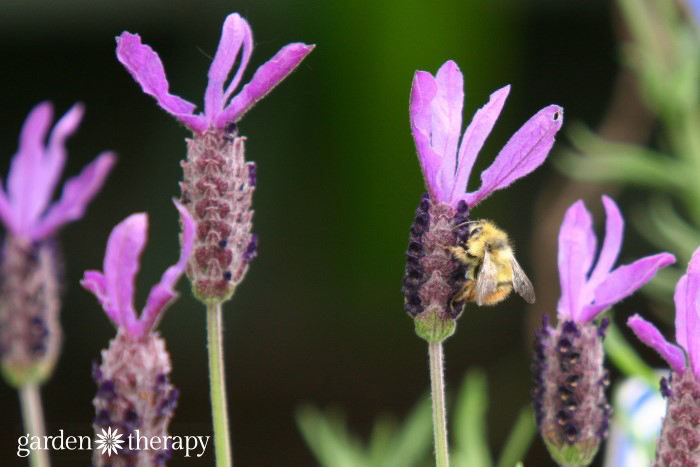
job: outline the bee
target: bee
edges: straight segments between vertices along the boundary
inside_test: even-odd
[[[453,303],[467,301],[476,302],[479,306],[486,305],[495,305],[509,296],[513,289],[530,304],[535,303],[535,295],[533,287],[530,281],[515,258],[512,245],[507,234],[490,221],[484,220],[466,222],[460,225],[469,225],[468,236],[463,245],[455,247],[448,247],[454,258],[467,266],[466,279],[461,290],[453,297]]]

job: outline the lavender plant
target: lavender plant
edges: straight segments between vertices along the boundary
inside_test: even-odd
[[[476,157],[499,115],[510,89],[508,85],[492,94],[488,103],[478,111],[459,142],[462,124],[463,76],[454,61],[447,61],[434,76],[424,71],[417,71],[414,77],[410,100],[411,127],[423,175],[428,192],[421,200],[411,229],[404,282],[405,309],[415,321],[416,334],[428,341],[434,418],[436,464],[441,467],[449,464],[444,397],[442,342],[453,333],[464,303],[453,308],[453,298],[459,293],[468,273],[467,266],[455,260],[448,249],[466,240],[470,230],[463,224],[469,220],[471,209],[495,191],[506,187],[516,180],[526,175],[543,163],[563,122],[563,110],[554,104],[543,108],[512,136],[491,165],[481,176],[482,186],[475,192],[466,192],[467,184]]]
[[[603,366],[604,354],[602,342],[608,320],[604,319],[597,324],[594,320],[604,311],[633,293],[651,279],[658,270],[676,261],[672,254],[662,253],[642,258],[630,264],[613,269],[621,247],[623,232],[623,219],[616,205],[610,198],[603,196],[602,201],[607,215],[605,238],[595,265],[596,237],[592,227],[592,218],[582,201],[575,202],[567,211],[560,230],[558,263],[561,287],[561,296],[557,309],[558,321],[555,328],[545,324],[537,334],[533,364],[535,386],[533,396],[540,433],[554,460],[562,466],[586,466],[593,460],[601,441],[608,435],[608,420],[611,410],[604,391],[609,384],[608,373]]]
[[[49,134],[52,117],[52,105],[45,101],[35,107],[28,116],[21,131],[18,150],[12,160],[6,190],[0,185],[0,219],[7,230],[3,243],[0,264],[0,364],[6,381],[19,390],[25,427],[32,435],[43,436],[45,431],[38,386],[50,377],[60,353],[62,334],[59,320],[60,302],[59,286],[60,273],[57,261],[57,243],[55,237],[59,229],[67,223],[81,218],[88,204],[101,188],[115,161],[115,156],[107,152],[102,153],[79,174],[65,183],[61,196],[55,203],[51,203],[53,193],[60,179],[67,156],[65,142],[77,129],[83,114],[83,107],[77,103],[58,121]],[[33,465],[48,465],[48,459],[45,452],[37,451],[32,454]]]
[[[697,248],[688,265],[686,274],[682,276],[676,286],[674,295],[675,309],[676,345],[668,342],[656,327],[636,314],[629,319],[627,324],[643,342],[658,352],[669,364],[671,371],[669,378],[661,378],[661,392],[667,401],[667,409],[658,441],[654,466],[658,467],[678,465],[698,465],[700,461],[700,402],[700,357],[699,353],[700,319],[698,308],[700,289],[700,248]]]
[[[109,237],[102,272],[93,270],[85,272],[81,285],[97,297],[107,315],[117,328],[117,336],[111,341],[108,349],[102,351],[102,363],[94,368],[93,375],[98,388],[93,403],[96,413],[93,425],[96,435],[113,428],[122,430],[122,435],[164,439],[168,434],[168,426],[173,416],[179,392],[170,382],[171,362],[164,342],[155,329],[166,308],[178,297],[174,288],[184,271],[194,245],[195,223],[184,206],[174,202],[180,214],[183,231],[181,238],[181,252],[178,262],[166,270],[159,283],[152,287],[140,317],[134,309],[135,277],[139,269],[139,258],[147,240],[148,217],[143,213],[131,215],[115,227]],[[93,461],[95,466],[148,466],[164,464],[171,454],[168,445],[159,450],[133,449],[128,446],[117,456],[111,457],[96,449],[93,453]]]
[[[184,177],[181,200],[197,223],[194,250],[186,269],[195,296],[207,306],[207,314],[211,391],[217,465],[231,465],[231,455],[224,374],[221,306],[231,298],[237,286],[242,280],[257,250],[257,238],[252,232],[252,196],[256,183],[256,165],[246,161],[244,155],[245,137],[239,136],[236,124],[247,111],[298,66],[301,61],[313,50],[314,46],[300,43],[289,44],[258,69],[251,80],[234,96],[251,56],[253,42],[251,29],[245,20],[235,13],[226,18],[218,48],[208,73],[208,82],[204,98],[204,113],[194,114],[195,105],[169,93],[169,87],[160,58],[149,46],[142,44],[138,35],[125,32],[117,38],[117,57],[140,85],[144,92],[154,97],[160,106],[193,132],[193,137],[187,141],[187,160],[182,162]],[[231,81],[224,86],[240,53],[239,65]]]

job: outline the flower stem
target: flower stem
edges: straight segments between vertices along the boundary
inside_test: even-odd
[[[222,324],[222,308],[220,304],[211,304],[207,306],[207,318],[208,350],[212,413],[216,462],[216,467],[232,467],[232,461],[226,395],[223,353]]]
[[[41,399],[39,389],[36,384],[30,383],[22,386],[19,390],[20,401],[23,419],[24,427],[27,433],[32,437],[36,436],[42,439],[45,435],[45,430],[43,413]],[[49,467],[50,465],[47,450],[36,449],[38,450],[31,450],[29,459],[31,467]]]
[[[447,429],[445,403],[444,392],[443,361],[442,342],[429,342],[429,348],[430,370],[434,428],[436,467],[449,467],[449,457],[447,435]]]

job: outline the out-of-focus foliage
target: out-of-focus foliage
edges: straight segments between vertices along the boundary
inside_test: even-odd
[[[297,414],[297,421],[304,438],[320,464],[325,467],[385,467],[389,466],[404,467],[431,465],[430,456],[433,435],[430,402],[426,397],[413,410],[401,426],[388,416],[379,417],[376,421],[369,441],[364,443],[351,433],[344,418],[338,410],[330,410],[324,413],[310,406],[302,407]],[[528,406],[522,409],[511,430],[497,463],[493,462],[488,443],[486,417],[488,409],[488,388],[485,374],[480,370],[471,370],[467,374],[459,391],[454,410],[448,414],[448,422],[452,424],[451,466],[460,467],[513,467],[524,457],[536,433],[533,410]]]
[[[636,210],[633,221],[641,234],[656,247],[676,253],[679,267],[661,272],[647,291],[660,300],[668,302],[683,268],[700,241],[700,118],[699,84],[700,80],[700,36],[697,19],[682,1],[660,0],[647,1],[619,0],[618,3],[631,37],[623,49],[625,62],[636,73],[643,102],[660,124],[660,131],[653,135],[652,147],[614,143],[601,138],[579,124],[569,126],[569,136],[575,148],[560,159],[560,167],[568,174],[579,179],[642,187],[650,192],[642,207]]]

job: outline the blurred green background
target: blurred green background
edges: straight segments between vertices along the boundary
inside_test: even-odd
[[[401,282],[409,227],[423,188],[408,121],[408,98],[414,70],[436,71],[445,60],[454,59],[465,73],[467,122],[493,90],[512,83],[511,98],[476,164],[483,170],[514,131],[541,107],[554,103],[564,106],[566,122],[581,121],[595,128],[607,108],[618,67],[614,6],[599,0],[463,1],[185,1],[1,0],[0,5],[0,50],[2,93],[0,100],[0,171],[5,175],[26,113],[40,100],[51,99],[60,115],[77,100],[86,103],[87,112],[79,132],[70,141],[66,175],[73,175],[102,149],[116,150],[120,162],[83,220],[67,227],[61,235],[65,263],[63,321],[66,342],[55,375],[42,389],[49,433],[91,434],[94,389],[89,369],[116,333],[94,298],[77,284],[85,269],[100,268],[107,236],[114,225],[133,212],[148,211],[151,222],[150,238],[138,280],[138,307],[163,270],[177,259],[177,217],[170,198],[178,195],[187,131],[146,96],[115,58],[115,36],[125,30],[136,32],[161,55],[173,92],[201,106],[209,66],[226,14],[236,11],[248,19],[257,45],[243,82],[282,46],[295,41],[318,44],[316,49],[288,79],[241,120],[240,132],[248,137],[247,156],[258,163],[254,227],[260,238],[259,255],[233,300],[225,305],[227,374],[235,460],[239,466],[314,466],[314,461],[295,425],[294,411],[302,402],[343,407],[353,431],[367,435],[377,414],[389,411],[402,419],[429,387],[426,344],[414,335],[412,323],[402,309]],[[457,388],[468,368],[483,367],[489,380],[491,407],[487,416],[493,448],[499,447],[530,393],[530,314],[554,310],[547,301],[529,311],[518,296],[493,309],[468,308],[445,347],[447,388]],[[171,432],[182,435],[210,435],[204,310],[181,281],[182,298],[166,313],[160,328],[168,344],[181,397]],[[522,267],[530,273],[540,263],[555,264],[555,253],[534,255],[535,202],[544,184],[556,187],[563,179],[548,162],[540,170],[479,206],[473,215],[494,219],[512,235]],[[16,393],[3,383],[0,387],[0,457],[5,465],[24,465],[15,455],[22,428]],[[55,466],[86,465],[90,457],[65,451],[52,453]],[[541,465],[551,463],[540,440],[535,441],[525,464]],[[204,458],[185,460],[177,453],[172,465],[212,465],[211,445]],[[533,274],[538,292],[558,294],[557,281],[541,281]],[[630,260],[635,239],[628,237],[621,259]],[[563,130],[551,157],[567,145]],[[555,237],[536,239],[556,245]]]

